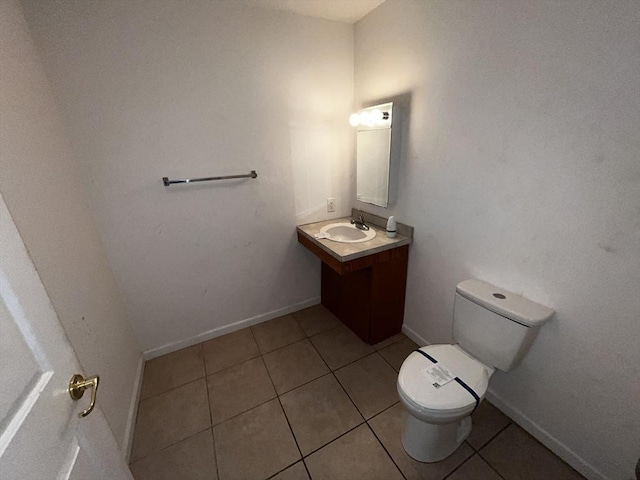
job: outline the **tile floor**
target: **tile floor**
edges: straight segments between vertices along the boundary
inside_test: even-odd
[[[133,446],[131,469],[136,480],[276,480],[314,479],[349,480],[401,479],[450,480],[571,480],[583,478],[488,402],[484,401],[473,416],[474,427],[468,440],[450,457],[439,463],[422,464],[406,456],[400,442],[400,431],[405,415],[396,393],[396,375],[405,357],[418,346],[401,333],[375,346],[366,345],[323,307],[318,305],[154,359],[146,363]]]

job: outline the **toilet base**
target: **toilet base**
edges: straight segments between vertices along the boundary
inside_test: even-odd
[[[401,438],[403,446],[407,454],[418,461],[428,463],[441,461],[454,453],[471,432],[472,424],[471,417],[469,416],[450,424],[433,424],[427,423],[409,414],[402,432]]]

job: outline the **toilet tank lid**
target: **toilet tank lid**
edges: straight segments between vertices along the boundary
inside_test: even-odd
[[[456,288],[457,293],[471,301],[508,318],[530,327],[535,327],[539,326],[550,318],[553,314],[554,310],[545,306],[529,300],[521,296],[494,286],[486,282],[475,279],[470,279],[459,283]]]

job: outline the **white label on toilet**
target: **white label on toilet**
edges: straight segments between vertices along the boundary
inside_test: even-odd
[[[426,368],[420,371],[423,375],[435,388],[439,388],[445,385],[453,380],[457,376],[447,368],[447,367],[440,363],[438,363]]]

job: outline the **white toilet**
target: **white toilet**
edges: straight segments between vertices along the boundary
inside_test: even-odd
[[[452,454],[468,436],[471,430],[471,414],[483,399],[491,376],[496,368],[507,373],[521,361],[533,342],[540,326],[553,315],[553,310],[479,280],[465,280],[457,285],[454,305],[453,328],[453,337],[458,343],[454,345],[442,344],[425,346],[411,353],[405,360],[399,373],[397,386],[400,398],[409,414],[402,433],[402,441],[405,451],[412,457],[421,462],[437,462]]]

